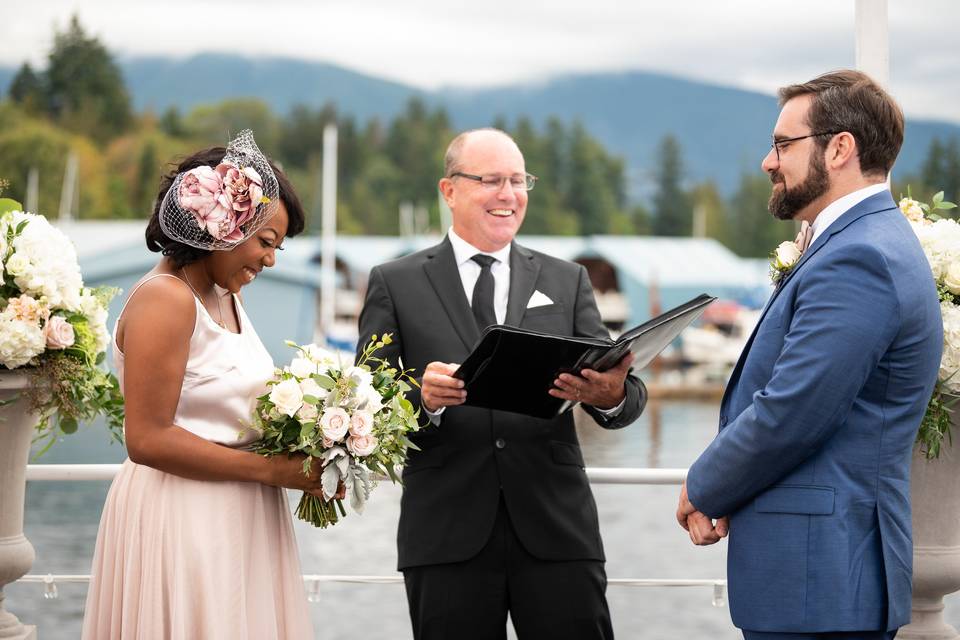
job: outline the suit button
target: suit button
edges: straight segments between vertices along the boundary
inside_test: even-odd
[[[494,443],[496,448],[499,449],[504,449],[506,446],[506,441],[502,438],[497,438]]]
[[[721,427],[722,427],[726,426],[727,422],[727,418],[725,416],[721,416],[719,422]]]

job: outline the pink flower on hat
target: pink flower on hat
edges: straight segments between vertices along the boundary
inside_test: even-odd
[[[236,215],[236,226],[239,227],[252,217],[263,198],[262,180],[258,172],[252,167],[239,168],[233,164],[224,162],[218,165],[216,171],[222,180],[223,190],[219,201],[221,205],[229,208]]]
[[[242,232],[238,232],[238,224],[228,198],[224,194],[222,175],[208,166],[201,166],[186,172],[181,181],[178,194],[181,207],[191,212],[199,227],[206,230],[210,235],[219,240],[238,240],[242,238]]]

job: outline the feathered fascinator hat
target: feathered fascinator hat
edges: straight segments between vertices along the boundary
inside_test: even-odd
[[[279,185],[268,161],[258,148],[250,130],[243,130],[228,146],[224,158],[216,167],[202,166],[178,174],[164,197],[159,214],[160,226],[165,235],[171,239],[198,248],[208,250],[230,250],[251,236],[276,212],[279,202]]]

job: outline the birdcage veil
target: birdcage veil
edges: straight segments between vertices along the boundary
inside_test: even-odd
[[[279,203],[279,185],[268,161],[258,148],[251,130],[243,130],[228,144],[223,160],[215,167],[203,166],[179,173],[165,194],[158,216],[162,232],[170,239],[196,248],[208,250],[230,250],[256,232],[277,210]]]

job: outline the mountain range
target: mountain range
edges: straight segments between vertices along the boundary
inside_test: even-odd
[[[282,115],[297,103],[316,107],[335,102],[339,113],[353,115],[360,124],[374,117],[386,120],[401,112],[410,98],[417,96],[431,106],[444,106],[455,129],[488,125],[500,116],[510,123],[525,115],[538,127],[553,115],[568,123],[578,120],[611,151],[626,158],[631,193],[636,197],[649,193],[659,143],[666,134],[672,134],[680,141],[687,177],[693,181],[713,179],[723,193],[731,193],[743,171],[756,172],[769,147],[770,134],[778,112],[775,96],[645,71],[567,75],[537,82],[479,89],[456,87],[428,91],[328,64],[287,58],[249,58],[224,54],[203,54],[183,59],[154,57],[122,58],[118,61],[137,111],[148,107],[158,113],[173,105],[183,112],[198,104],[217,102],[227,98],[257,96]],[[908,113],[906,139],[894,172],[903,175],[917,174],[932,140],[960,137],[960,125],[910,118]],[[16,69],[0,67],[0,93],[5,91]]]

